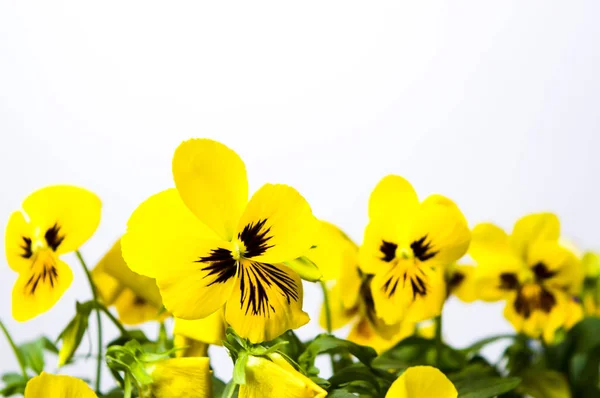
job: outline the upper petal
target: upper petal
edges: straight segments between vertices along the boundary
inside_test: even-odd
[[[316,235],[318,223],[305,199],[292,187],[281,184],[264,184],[252,197],[246,208],[238,225],[237,239],[242,242],[245,247],[244,257],[257,261],[271,264],[293,260],[307,253],[312,246],[316,244]]]
[[[427,366],[415,366],[407,369],[391,386],[386,395],[387,398],[412,398],[425,397],[448,398],[455,398],[459,395],[451,381],[439,370],[433,367]]]
[[[559,239],[560,235],[560,223],[558,217],[551,213],[537,213],[527,215],[518,220],[515,224],[510,239],[511,243],[517,252],[525,259],[527,258],[529,249],[534,242],[550,240],[555,241]]]
[[[31,379],[27,384],[24,394],[24,398],[54,397],[69,398],[96,398],[97,396],[89,386],[82,380],[74,377],[62,375],[54,375],[42,372],[42,374]]]
[[[58,253],[67,253],[76,250],[91,237],[99,225],[101,213],[101,201],[95,194],[85,189],[73,186],[60,185],[46,187],[37,191],[26,198],[22,205],[25,212],[29,217],[31,225],[39,229],[40,238],[44,238],[44,242]]]
[[[185,204],[201,221],[211,228],[223,239],[230,240],[233,236],[239,219],[248,200],[248,184],[245,166],[242,160],[233,150],[218,142],[207,139],[192,139],[182,143],[176,150],[173,158],[172,167],[175,184]]]
[[[395,175],[388,175],[380,181],[371,194],[369,201],[369,219],[385,219],[392,223],[405,223],[411,218],[419,203],[417,195],[411,184],[405,178]]]
[[[358,264],[358,248],[354,242],[336,226],[330,223],[323,221],[319,221],[319,227],[318,238],[316,242],[316,246],[309,251],[307,255],[319,268],[323,275],[322,280],[334,280],[339,279],[342,274],[356,268]]]
[[[515,256],[510,244],[509,238],[505,231],[493,224],[489,223],[480,223],[472,230],[471,241],[469,249],[469,255],[477,262],[484,262],[487,260],[499,257]]]

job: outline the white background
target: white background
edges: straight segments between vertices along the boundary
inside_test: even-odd
[[[507,227],[526,212],[550,210],[560,214],[564,234],[582,248],[600,247],[599,226],[600,31],[598,2],[505,1],[501,2],[398,2],[394,5],[321,2],[199,5],[190,2],[136,3],[114,2],[33,3],[11,0],[0,2],[0,219],[3,224],[31,191],[51,183],[79,184],[94,191],[104,200],[103,220],[96,234],[81,250],[92,265],[123,231],[126,220],[136,206],[151,194],[173,185],[169,168],[174,148],[189,137],[212,137],[234,148],[246,162],[252,192],[265,182],[288,182],[305,195],[317,216],[338,224],[360,243],[365,224],[368,195],[380,178],[391,172],[410,179],[422,197],[435,191],[451,197],[458,203],[472,224],[489,219]],[[75,300],[89,300],[89,288],[73,256],[66,256],[74,269],[76,281],[52,311],[22,325],[10,317],[10,293],[17,274],[0,263],[0,316],[19,341],[44,333],[54,338],[72,315]],[[478,304],[467,307],[452,299],[446,308],[444,331],[451,343],[464,345],[476,338],[511,330],[500,314],[503,306]],[[17,367],[4,339],[0,337],[0,373]],[[315,316],[319,306],[320,292],[311,286],[306,292],[305,309]],[[215,362],[217,373],[225,378],[232,367],[221,351]],[[86,367],[63,370],[76,375],[91,374],[92,360]],[[313,322],[300,331],[305,338],[319,331]]]

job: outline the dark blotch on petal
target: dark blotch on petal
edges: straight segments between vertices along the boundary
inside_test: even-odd
[[[383,256],[382,260],[387,262],[391,262],[395,257],[395,253],[397,248],[397,244],[390,242],[386,241],[382,241],[382,243],[380,247],[380,251],[382,252]]]
[[[65,237],[64,235],[60,236],[60,227],[55,223],[53,227],[49,228],[46,232],[44,236],[48,246],[54,251],[58,250],[57,249],[63,241]]]
[[[428,236],[426,235],[420,239],[416,241],[412,242],[410,246],[413,251],[414,256],[421,261],[426,261],[434,257],[438,253],[437,251],[433,251],[432,246],[432,242],[426,242]]]
[[[242,232],[238,233],[238,238],[244,243],[246,250],[243,257],[250,258],[262,255],[266,250],[275,246],[266,244],[272,237],[268,235],[270,228],[264,228],[267,220],[263,219],[255,223],[251,223],[245,226]]]
[[[500,289],[505,290],[513,290],[518,288],[519,284],[519,282],[517,276],[513,273],[503,273],[499,276],[501,280]]]
[[[532,268],[533,271],[538,282],[554,277],[557,273],[556,271],[552,271],[548,269],[548,268],[544,263],[540,262],[537,262]]]
[[[20,246],[23,250],[24,251],[21,255],[22,258],[29,259],[33,254],[31,246],[32,242],[31,238],[26,237],[22,237],[23,242],[21,246]]]
[[[206,286],[210,286],[216,283],[223,283],[234,277],[237,271],[238,262],[234,260],[229,250],[222,248],[218,248],[212,250],[209,256],[201,257],[194,262],[201,263],[207,263],[209,264],[201,269],[204,271],[208,271],[208,274],[203,277],[205,278],[217,275],[215,279]]]

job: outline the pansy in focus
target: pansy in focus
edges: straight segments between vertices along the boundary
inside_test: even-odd
[[[24,394],[24,398],[56,397],[65,398],[96,398],[97,396],[91,388],[82,380],[74,377],[62,375],[54,375],[43,372],[38,376],[34,377],[27,383]]]
[[[70,285],[73,279],[72,270],[59,257],[64,254],[75,251],[91,237],[99,225],[101,212],[101,201],[96,195],[82,188],[71,186],[51,186],[39,190],[28,196],[22,204],[23,212],[19,211],[12,213],[7,225],[5,237],[5,248],[8,265],[19,275],[12,292],[12,316],[19,321],[26,321],[51,309]]]
[[[122,239],[123,255],[129,267],[135,272],[156,279],[166,308],[176,317],[191,320],[204,318],[225,306],[225,319],[239,335],[255,343],[273,339],[287,330],[297,328],[308,322],[308,316],[302,309],[303,292],[300,276],[285,263],[304,256],[313,245],[317,223],[307,202],[296,190],[286,185],[266,184],[248,200],[248,185],[245,166],[237,154],[223,144],[207,139],[192,139],[181,144],[174,153],[172,168],[176,189],[170,189],[150,197],[135,210],[128,222],[127,232]]]
[[[400,377],[393,382],[385,397],[388,398],[423,398],[427,397],[444,398],[454,398],[458,397],[458,392],[450,380],[438,369],[430,366],[415,366],[405,370]]]
[[[548,342],[553,341],[555,332],[562,327],[568,328],[580,318],[582,313],[580,305],[574,298],[580,292],[583,279],[583,271],[579,259],[572,251],[559,241],[560,233],[560,225],[557,217],[550,213],[529,214],[517,221],[510,236],[500,228],[490,223],[478,224],[473,231],[473,237],[469,253],[476,263],[476,285],[478,298],[488,301],[506,300],[504,315],[518,332],[522,332],[534,338],[542,337]]]
[[[466,220],[457,206],[448,198],[438,195],[432,195],[420,202],[415,191],[408,181],[399,176],[389,175],[382,179],[372,193],[369,202],[369,223],[365,231],[363,244],[360,249],[360,267],[364,273],[374,275],[370,284],[375,310],[386,324],[395,324],[401,321],[416,323],[439,315],[446,297],[446,288],[444,278],[444,267],[456,261],[466,253],[470,240],[470,233]]]
[[[96,265],[91,273],[101,301],[106,305],[115,307],[119,318],[123,324],[132,325],[141,324],[153,320],[161,320],[169,315],[166,313],[160,314],[162,306],[162,299],[155,280],[135,273],[130,270],[122,257],[120,240],[118,240]]]

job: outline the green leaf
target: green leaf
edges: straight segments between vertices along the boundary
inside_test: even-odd
[[[62,341],[61,347],[59,351],[59,355],[58,366],[61,367],[68,363],[75,353],[79,346],[88,327],[89,317],[91,311],[91,307],[77,303],[77,312],[74,317],[60,334],[57,340]]]
[[[226,383],[221,380],[217,378],[213,373],[211,377],[212,379],[212,392],[213,392],[212,396],[215,397],[220,397],[223,393],[226,387]]]
[[[547,370],[528,369],[520,374],[522,381],[518,389],[518,391],[534,398],[570,398],[571,395],[567,379],[565,375],[555,371]]]
[[[465,356],[469,357],[480,352],[484,347],[488,345],[504,339],[513,339],[518,336],[506,334],[504,335],[499,335],[490,337],[480,340],[465,348],[460,350]]]
[[[297,272],[300,276],[303,279],[311,282],[315,282],[321,280],[322,274],[317,265],[313,261],[306,257],[299,257],[299,258],[284,263],[293,270]]]
[[[107,347],[114,346],[124,346],[128,342],[134,340],[141,344],[152,343],[147,337],[143,331],[136,329],[132,330],[128,330],[128,335],[123,335],[111,341],[107,345]]]
[[[248,360],[248,354],[244,351],[240,351],[234,366],[233,377],[233,381],[235,384],[242,385],[246,383],[246,367]]]
[[[0,389],[0,396],[9,397],[15,395],[23,395],[27,381],[21,374],[13,373],[7,373],[2,376],[2,380],[4,385],[2,389]]]
[[[44,355],[44,345],[43,341],[39,340],[35,340],[20,345],[18,348],[25,363],[26,367],[32,370],[37,374],[40,374],[44,369],[45,364]]]
[[[370,368],[360,363],[355,363],[347,367],[346,367],[335,374],[329,379],[332,388],[343,387],[363,381],[367,386],[367,390],[371,393],[379,393],[381,389],[379,379]]]
[[[377,355],[373,348],[356,344],[349,341],[338,338],[328,334],[320,334],[313,341],[308,344],[304,352],[298,357],[298,362],[301,367],[309,373],[314,367],[314,362],[317,356],[326,353],[351,354],[364,364],[370,366],[372,361]]]
[[[521,379],[516,377],[509,377],[505,378],[499,377],[482,377],[476,378],[470,377],[462,378],[450,377],[450,379],[453,383],[458,391],[458,398],[492,398],[515,389],[520,383]]]
[[[349,391],[346,389],[335,389],[337,390],[333,390],[328,393],[327,398],[355,398],[358,396],[353,393]]]
[[[271,347],[280,343],[284,342],[288,344],[286,344],[279,346],[277,351],[283,354],[297,363],[298,359],[301,354],[305,349],[304,345],[295,333],[291,329],[277,338],[265,344],[266,346]]]

